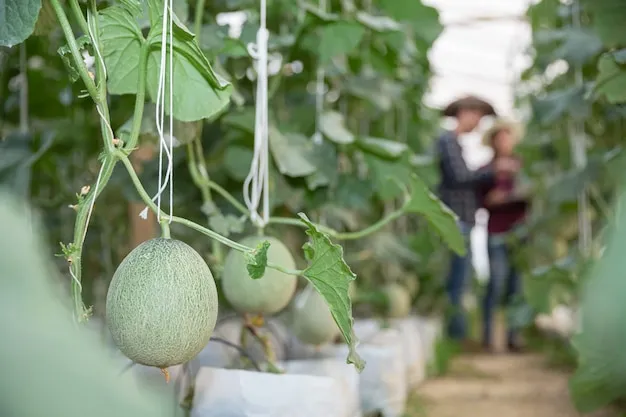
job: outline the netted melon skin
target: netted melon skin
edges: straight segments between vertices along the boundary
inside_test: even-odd
[[[225,259],[222,277],[222,289],[226,298],[236,311],[241,313],[260,314],[273,314],[285,309],[295,293],[297,282],[296,276],[287,274],[267,267],[264,276],[259,279],[254,280],[249,276],[246,266],[246,260],[244,254],[235,250],[231,250]],[[295,269],[295,262],[287,247],[278,240],[272,237],[256,236],[250,236],[239,242],[243,245],[254,248],[263,241],[267,240],[270,244],[268,251],[268,261],[289,269]]]
[[[130,359],[139,364],[163,368],[184,363],[190,360],[206,346],[215,327],[218,310],[218,295],[213,275],[202,257],[192,248],[183,242],[171,239],[158,238],[144,242],[132,251],[120,264],[113,277],[108,291],[106,303],[106,321],[114,341],[120,350]]]

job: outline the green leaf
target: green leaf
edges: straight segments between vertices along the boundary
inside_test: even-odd
[[[270,246],[269,241],[264,241],[259,243],[252,253],[246,253],[247,266],[246,267],[249,274],[252,279],[259,279],[263,277],[266,269],[268,260],[267,257],[267,252]]]
[[[302,177],[310,175],[316,171],[316,166],[311,163],[312,142],[308,138],[303,135],[295,133],[282,134],[275,126],[270,126],[269,133],[269,143],[273,158],[281,174],[291,177]]]
[[[582,296],[580,308],[581,332],[575,336],[574,346],[579,356],[578,367],[571,383],[572,396],[575,404],[583,411],[591,411],[615,400],[624,398],[624,387],[626,383],[626,327],[623,322],[626,315],[626,306],[623,295],[626,291],[626,280],[623,279],[624,263],[624,248],[626,244],[626,211],[620,210],[611,225],[611,235],[606,249],[602,257],[592,268],[582,289]],[[626,194],[622,191],[617,200],[617,207],[623,207],[626,202]]]
[[[584,64],[597,55],[603,48],[602,42],[598,36],[593,32],[587,29],[581,29],[568,28],[564,29],[554,29],[538,31],[534,36],[534,42],[537,47],[543,47],[556,45],[557,47],[550,55],[550,63],[562,59],[575,66]]]
[[[144,39],[140,29],[134,18],[123,6],[111,6],[100,12],[100,39],[102,47],[102,53],[107,69],[107,85],[110,93],[120,95],[137,93],[138,69],[141,46]]]
[[[229,105],[232,86],[216,75],[189,30],[175,19],[174,32],[174,75],[174,118],[186,122],[215,117]],[[109,93],[114,94],[133,94],[137,92],[137,86],[141,46],[144,41],[137,23],[128,11],[119,6],[112,6],[101,12],[101,38],[104,59],[108,69]],[[153,102],[156,102],[160,59],[161,30],[158,26],[153,31],[149,40],[151,50],[147,65],[147,91]],[[165,108],[169,109],[169,94],[165,94]],[[166,73],[166,79],[169,79],[169,64]]]
[[[301,2],[301,8],[310,16],[320,21],[325,23],[330,22],[334,22],[339,20],[339,15],[333,13],[329,13],[322,10],[316,5],[306,2]]]
[[[417,175],[413,174],[409,176],[409,183],[411,195],[410,201],[405,208],[406,212],[421,214],[436,230],[445,243],[454,251],[460,255],[465,255],[466,251],[465,240],[459,228],[457,216],[436,196],[431,192],[423,181]]]
[[[251,163],[253,159],[253,151],[246,147],[234,145],[227,148],[224,155],[224,163],[223,165],[229,176],[235,180],[242,182],[245,180],[250,170]]]
[[[613,104],[626,102],[626,70],[617,63],[613,54],[608,53],[601,56],[598,62],[598,74],[596,82],[597,87],[596,92],[601,95],[604,95],[609,102]]]
[[[574,86],[559,90],[552,91],[532,103],[535,116],[540,123],[546,125],[551,124],[564,117],[567,116],[580,120],[588,117],[590,110],[590,104],[585,98],[586,87],[578,87]]]
[[[314,287],[325,300],[329,307],[332,315],[348,345],[349,353],[346,363],[352,363],[360,373],[366,364],[356,351],[358,340],[354,333],[351,301],[349,295],[349,284],[357,278],[343,259],[343,248],[339,245],[333,244],[328,235],[320,231],[316,225],[309,220],[305,214],[299,213],[300,220],[307,226],[306,232],[310,239],[303,247],[304,253],[309,264],[302,274]]]
[[[360,23],[368,28],[379,32],[390,31],[398,31],[402,30],[402,25],[395,20],[387,16],[378,16],[372,15],[363,11],[357,11],[356,16],[356,20]]]
[[[319,46],[320,62],[324,65],[329,63],[336,56],[348,54],[356,49],[360,43],[365,33],[365,28],[361,25],[357,23],[348,21],[339,21],[322,27],[319,42]]]
[[[623,23],[626,19],[626,3],[621,0],[582,0],[581,2],[585,9],[592,13],[593,29],[600,37],[607,47],[617,47],[626,45],[626,33],[623,29]]]
[[[68,45],[64,45],[58,48],[57,52],[60,56],[66,68],[69,73],[69,77],[72,82],[77,81],[80,76],[78,70],[75,66],[71,53],[70,49]],[[81,51],[87,50],[87,46],[91,46],[91,40],[86,34],[76,39],[76,41],[80,52]]]
[[[408,146],[404,143],[386,139],[370,137],[359,137],[356,143],[362,149],[383,158],[393,159],[397,159],[408,151]]]
[[[433,7],[427,6],[420,0],[381,0],[378,5],[383,12],[395,20],[409,24],[420,39],[429,46],[436,40],[443,31],[443,26],[440,22],[438,10]]]
[[[312,162],[316,166],[316,170],[310,175],[306,177],[307,186],[310,190],[314,190],[319,187],[326,186],[333,184],[337,181],[338,175],[338,171],[337,166],[338,160],[336,147],[332,143],[324,140],[322,143],[318,144],[313,143],[310,157]]]
[[[42,7],[39,13],[38,18],[32,35],[39,36],[43,36],[47,35],[51,32],[58,27],[58,21],[56,17],[56,14],[50,0],[42,0]]]
[[[138,16],[142,11],[142,3],[138,0],[120,0],[121,5],[127,9],[125,10],[128,10],[130,14],[134,16]]]
[[[399,184],[405,184],[407,180],[414,171],[408,160],[408,155],[394,160],[383,159],[374,154],[368,153],[364,153],[364,159],[368,167],[369,173],[374,185],[375,190],[381,200],[388,201],[401,196],[405,189]]]
[[[0,3],[0,46],[6,46],[11,47],[24,41],[33,33],[42,5],[41,0],[2,0]]]
[[[346,127],[344,117],[341,113],[333,111],[325,111],[320,118],[320,131],[330,140],[339,144],[348,144],[354,142],[356,138]]]

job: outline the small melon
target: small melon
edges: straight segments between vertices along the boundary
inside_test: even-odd
[[[130,252],[116,270],[109,287],[106,303],[106,320],[115,344],[130,359],[139,364],[164,368],[188,362],[206,346],[215,327],[218,309],[217,289],[211,271],[200,255],[185,243],[174,239],[156,238],[143,243]]]
[[[388,284],[384,287],[383,291],[387,297],[388,303],[387,317],[392,318],[401,318],[409,315],[411,307],[411,300],[407,289],[401,285],[396,283]]]
[[[238,251],[231,250],[225,259],[222,277],[222,288],[225,296],[235,310],[241,313],[260,314],[273,314],[285,308],[289,303],[295,293],[297,282],[297,277],[267,267],[264,276],[259,279],[252,279],[249,275],[244,254]],[[243,245],[254,248],[263,241],[268,241],[270,245],[268,252],[268,261],[289,269],[295,269],[295,262],[287,247],[278,240],[272,237],[256,236],[250,236],[239,242]]]
[[[312,287],[307,287],[303,292],[299,294],[294,303],[292,327],[295,336],[302,342],[314,345],[321,345],[332,341],[340,334],[339,329],[324,298]]]

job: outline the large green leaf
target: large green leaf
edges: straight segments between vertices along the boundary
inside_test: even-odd
[[[375,190],[380,199],[387,201],[400,196],[405,191],[400,184],[405,184],[407,180],[413,172],[413,170],[408,159],[408,155],[395,160],[384,159],[372,153],[364,153],[364,158],[369,170],[370,177],[374,184]]]
[[[550,54],[550,62],[562,59],[575,66],[584,64],[590,59],[597,55],[603,48],[602,42],[594,32],[586,29],[579,29],[567,28],[565,29],[552,29],[539,31],[534,34],[534,42],[536,47],[541,47],[549,45],[556,45],[556,49]]]
[[[574,118],[582,120],[588,116],[590,111],[590,103],[585,98],[586,87],[574,87],[576,86],[558,90],[552,91],[537,99],[532,103],[535,116],[540,123],[547,125],[552,123],[566,116],[570,116]]]
[[[626,19],[626,3],[621,0],[582,0],[585,9],[592,13],[594,30],[600,37],[606,46],[611,47],[617,47],[626,45],[626,32],[623,28],[623,24]]]
[[[610,53],[602,55],[598,62],[597,93],[605,96],[610,103],[621,103],[626,102],[626,69],[617,63],[614,55]]]
[[[383,158],[396,159],[408,151],[408,147],[405,143],[381,138],[369,137],[359,137],[356,143],[363,150]]]
[[[100,38],[103,57],[107,67],[108,83],[108,89],[111,94],[133,94],[137,92],[139,58],[143,37],[140,29],[134,17],[123,6],[111,6],[100,13]]]
[[[310,156],[312,162],[317,168],[314,173],[306,177],[307,186],[310,190],[314,190],[320,187],[335,184],[338,178],[338,158],[336,148],[333,144],[327,141],[323,141],[322,143],[318,144],[313,143]]]
[[[11,47],[22,42],[32,34],[42,5],[41,0],[2,0],[0,3],[0,46],[6,46]]]
[[[301,134],[293,133],[283,134],[274,126],[270,126],[269,133],[269,145],[274,160],[280,172],[284,175],[291,177],[302,177],[310,175],[316,171],[316,167],[311,160],[311,156],[313,143],[308,138]]]
[[[421,0],[382,0],[377,3],[382,11],[395,20],[409,24],[413,29],[418,37],[425,43],[430,46],[439,36],[443,30],[443,25],[440,23],[438,10],[433,7],[425,5]]]
[[[303,247],[308,266],[302,274],[313,286],[325,300],[329,307],[332,315],[349,347],[347,362],[353,364],[359,372],[364,368],[365,363],[355,350],[358,342],[353,330],[352,306],[349,294],[349,284],[357,278],[343,259],[343,250],[341,246],[333,243],[327,235],[319,230],[317,226],[308,219],[306,215],[300,212],[299,217],[307,228],[306,232],[310,239]]]
[[[330,140],[339,144],[348,144],[355,141],[355,136],[347,128],[345,124],[345,119],[341,113],[333,111],[325,111],[320,118],[320,131]]]
[[[220,78],[215,74],[192,34],[180,23],[175,23],[174,32],[174,60],[173,64],[174,102],[174,117],[181,121],[192,121],[213,117],[224,110],[230,102],[231,85]],[[104,59],[108,69],[109,92],[113,94],[132,94],[137,93],[141,44],[145,41],[133,16],[124,8],[120,6],[106,8],[101,14],[101,39]],[[147,69],[147,90],[152,101],[156,103],[160,60],[160,26],[152,31],[149,41],[151,51],[148,58]],[[165,108],[169,109],[169,94],[165,94]],[[166,71],[166,79],[169,79],[169,65]]]
[[[458,225],[458,218],[444,203],[431,192],[423,181],[416,174],[409,175],[408,184],[410,186],[411,198],[406,208],[406,212],[421,214],[434,228],[443,240],[452,250],[463,256],[467,251],[464,238]]]
[[[322,27],[319,42],[319,58],[322,64],[327,64],[336,56],[348,54],[356,49],[360,43],[362,38],[365,33],[365,28],[361,25],[355,22],[347,21],[340,21],[335,23],[331,23]]]
[[[623,321],[626,316],[626,306],[623,295],[626,291],[626,282],[623,278],[623,272],[626,267],[624,252],[626,244],[626,211],[619,209],[618,216],[612,224],[612,236],[601,260],[593,267],[583,291],[581,310],[581,319],[582,331],[574,337],[575,347],[579,355],[579,364],[570,386],[575,404],[582,412],[589,412],[599,408],[615,400],[624,398],[624,387],[626,383],[626,328]],[[622,208],[626,203],[626,194],[622,193],[618,203]]]

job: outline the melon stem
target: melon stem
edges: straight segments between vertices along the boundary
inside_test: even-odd
[[[160,223],[162,234],[162,238],[169,239],[171,238],[169,222],[169,219],[164,219],[160,221]]]

